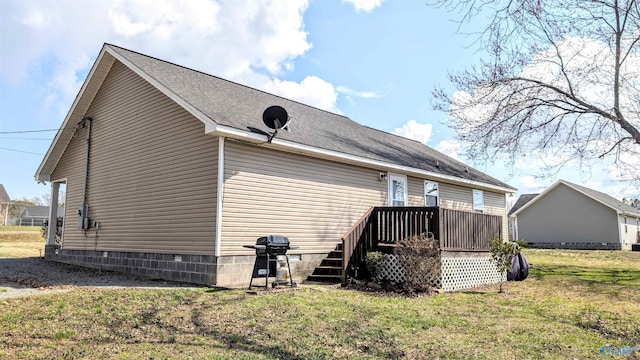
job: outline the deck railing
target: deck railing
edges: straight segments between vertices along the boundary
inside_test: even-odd
[[[502,224],[503,218],[500,216],[440,208],[441,225],[439,234],[440,246],[442,250],[455,251],[488,251],[488,247],[489,241],[495,237],[502,237]]]
[[[348,276],[359,277],[359,273],[363,270],[366,254],[381,245],[392,245],[403,239],[428,232],[432,232],[435,238],[440,240],[440,246],[441,250],[458,251],[488,251],[488,243],[495,235],[502,237],[502,217],[498,216],[479,213],[474,213],[437,207],[371,207],[355,225],[346,232],[342,238],[343,247],[343,281]]]

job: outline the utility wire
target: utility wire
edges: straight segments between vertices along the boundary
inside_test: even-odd
[[[4,150],[16,152],[31,154],[36,155],[43,156],[44,154],[37,153],[25,151],[12,149],[0,147],[0,150]]]
[[[0,134],[13,134],[26,133],[30,133],[45,132],[58,131],[58,129],[44,129],[40,130],[33,130],[15,131],[4,131],[0,132]]]

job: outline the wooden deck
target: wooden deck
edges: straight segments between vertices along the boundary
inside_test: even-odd
[[[367,252],[387,248],[392,248],[398,241],[408,237],[430,232],[439,240],[441,250],[450,251],[488,251],[488,243],[495,236],[502,237],[502,217],[498,216],[449,209],[438,207],[372,207],[342,238],[342,281],[348,276],[358,278],[364,269],[364,262]]]

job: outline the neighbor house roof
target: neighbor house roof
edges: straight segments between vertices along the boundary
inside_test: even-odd
[[[20,217],[23,218],[49,218],[49,206],[32,206],[34,207],[29,207],[24,210]],[[58,207],[58,213],[57,211],[58,216],[63,215],[64,207]]]
[[[112,45],[105,43],[98,58],[36,174],[36,181],[52,181],[49,177],[72,135],[77,122],[83,117],[114,61],[121,62],[180,105],[205,124],[206,133],[244,140],[268,147],[331,160],[412,174],[419,174],[455,183],[504,192],[514,192],[515,188],[467,165],[426,146],[419,142],[361,125],[344,116],[322,110],[226,80]],[[262,112],[271,105],[283,106],[292,118],[289,131],[281,130],[271,143],[266,142],[270,130],[262,123]]]
[[[509,211],[507,216],[512,216],[515,212],[525,205],[539,194],[521,194],[517,201]]]
[[[0,204],[7,204],[11,202],[10,198],[3,185],[1,183],[0,186]]]
[[[517,215],[556,188],[561,185],[564,185],[598,202],[616,211],[617,213],[640,218],[640,210],[636,209],[630,205],[626,204],[621,201],[616,199],[609,195],[602,192],[598,191],[579,185],[563,180],[559,180],[547,188],[543,192],[536,196],[518,209],[509,214],[518,216]]]

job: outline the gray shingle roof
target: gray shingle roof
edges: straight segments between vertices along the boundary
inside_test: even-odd
[[[322,110],[210,75],[112,45],[105,45],[145,73],[185,102],[217,124],[226,126],[244,131],[263,134],[271,131],[262,122],[262,111],[272,105],[279,105],[285,108],[293,119],[291,123],[290,131],[279,131],[277,138],[317,148],[339,152],[364,158],[418,169],[515,190],[512,186],[468,166],[416,141],[371,128],[357,123],[346,117]]]
[[[640,216],[640,210],[637,209],[630,205],[626,204],[621,201],[614,198],[607,194],[579,185],[566,181],[562,180],[562,182],[569,186],[606,205],[610,207],[626,213],[634,214]]]
[[[11,202],[10,198],[3,185],[1,183],[0,186],[0,204],[7,204]]]
[[[508,215],[509,216],[510,216],[515,212],[534,198],[539,194],[522,194],[517,200],[513,207],[509,210]]]
[[[48,218],[49,214],[49,206],[32,206],[34,207],[29,207],[25,209],[20,217],[23,218]],[[64,207],[58,207],[58,213],[57,211],[58,216],[64,216]]]

